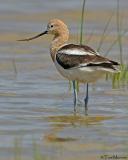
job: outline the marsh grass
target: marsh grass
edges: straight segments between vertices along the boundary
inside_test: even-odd
[[[12,60],[12,63],[14,71],[15,76],[17,76],[18,72],[17,70],[16,61],[14,57]]]
[[[122,33],[122,20],[120,14],[120,7],[119,0],[117,0],[116,18],[117,32],[117,38],[112,44],[108,50],[107,53],[108,54],[109,52],[116,43],[118,43],[120,58],[120,73],[115,74],[110,77],[112,80],[112,87],[114,88],[118,88],[122,86],[125,87],[127,84],[128,86],[128,65],[123,63],[123,47],[122,40],[125,35],[127,32],[127,30]]]
[[[84,22],[85,12],[85,8],[86,0],[83,0],[81,12],[81,16],[80,25],[80,37],[79,44],[82,45],[83,41],[83,32]],[[78,93],[79,91],[79,83],[77,80],[75,83],[75,87],[77,91]],[[71,82],[70,80],[69,82],[69,89],[71,90],[72,87]]]
[[[40,146],[36,144],[38,143],[35,142],[35,140],[33,140],[33,156],[34,160],[46,160],[46,157],[42,156],[40,149]]]
[[[81,16],[80,27],[81,25],[80,30],[80,42],[79,42],[81,46],[83,42],[83,30],[84,24],[85,10],[85,6],[86,0],[83,0],[82,8],[81,12]]]
[[[87,0],[83,0],[81,14],[80,27],[80,37],[79,44],[82,45],[83,43],[83,29],[84,25],[85,11],[85,5]],[[80,82],[76,81],[75,86],[78,93],[79,91],[79,83]]]
[[[123,53],[122,40],[121,32],[121,28],[122,24],[121,26],[120,12],[120,7],[119,0],[117,0],[117,11],[116,15],[117,23],[117,31],[118,43],[120,54],[120,60],[121,66],[123,63]]]
[[[118,40],[118,36],[111,44],[104,55],[104,56],[108,56],[108,55],[113,48],[118,42],[119,38]],[[122,37],[124,37],[128,32],[128,30],[124,30],[126,31],[122,31],[124,32],[119,35]]]
[[[22,140],[24,139],[20,138],[16,138],[14,141],[14,160],[25,160],[29,160],[28,158],[26,159],[25,158],[23,152]],[[39,146],[33,138],[32,141],[32,155],[27,156],[29,157],[29,156],[33,158],[31,160],[48,160],[48,157],[47,157],[43,155],[42,154],[40,148],[41,150],[40,144]]]
[[[112,81],[112,86],[113,88],[117,88],[124,87],[128,85],[128,65],[122,65],[124,64],[120,65],[120,72],[115,74],[110,77]]]
[[[111,21],[114,14],[112,13],[106,24],[102,33],[101,36],[97,49],[97,52],[100,52],[100,50],[105,40],[106,36],[106,32],[109,26]]]
[[[21,140],[17,138],[16,138],[14,142],[14,160],[21,160],[21,151],[22,153]]]

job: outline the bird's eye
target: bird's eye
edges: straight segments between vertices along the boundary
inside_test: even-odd
[[[51,29],[53,26],[54,25],[51,25]]]

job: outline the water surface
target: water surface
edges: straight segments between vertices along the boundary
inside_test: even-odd
[[[90,96],[88,117],[84,116],[84,108],[81,104],[78,108],[78,114],[74,116],[73,111],[72,93],[69,89],[68,81],[64,80],[55,69],[49,54],[49,43],[51,39],[50,37],[36,40],[29,43],[20,43],[15,40],[34,35],[45,29],[48,20],[55,17],[63,19],[69,26],[71,33],[70,41],[74,42],[78,42],[79,25],[81,10],[81,3],[77,0],[68,2],[70,1],[32,0],[23,1],[15,0],[0,0],[1,5],[0,6],[0,54],[0,159],[3,160],[7,159],[9,160],[14,159],[14,157],[17,142],[22,149],[21,153],[24,160],[32,159],[33,155],[33,141],[36,143],[43,157],[47,159],[64,160],[71,160],[78,159],[82,160],[89,159],[101,159],[101,156],[106,154],[111,155],[115,154],[120,155],[127,156],[128,146],[128,128],[127,124],[128,118],[127,116],[128,112],[128,94],[127,87],[112,90],[111,81],[100,80],[97,84],[90,86],[89,92]],[[88,9],[84,31],[84,43],[89,37],[93,30],[93,36],[89,43],[96,49],[107,20],[110,16],[112,11],[116,8],[116,2],[113,0],[111,2],[103,0],[97,0],[97,2],[91,1],[87,1],[87,7]],[[116,36],[115,17],[113,17],[113,22],[110,26],[107,32],[108,36],[101,50],[103,55]],[[126,0],[121,0],[121,13],[124,17],[124,20],[128,18],[127,10],[128,4]],[[119,60],[119,56],[118,45],[108,55],[114,59]],[[127,36],[123,41],[125,62],[127,63]],[[84,85],[81,85],[79,96],[83,101],[84,93]],[[127,21],[124,21],[123,29],[127,28]]]

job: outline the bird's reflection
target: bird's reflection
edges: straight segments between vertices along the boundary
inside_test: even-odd
[[[86,127],[90,125],[92,125],[101,124],[99,123],[105,120],[108,120],[114,118],[111,116],[103,116],[99,115],[93,116],[87,116],[71,115],[62,115],[60,116],[50,116],[46,118],[50,123],[51,127],[50,131],[48,131],[45,135],[45,140],[51,142],[60,142],[73,141],[77,140],[76,138],[68,137],[62,137],[58,136],[59,131],[60,132],[67,127],[67,128],[70,127],[75,127],[80,126],[78,127],[82,126]]]

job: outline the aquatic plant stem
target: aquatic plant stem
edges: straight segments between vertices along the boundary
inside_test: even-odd
[[[107,56],[114,46],[118,41],[118,38],[113,41],[113,42],[104,55],[105,56]],[[126,30],[120,35],[121,37],[125,36],[125,35],[128,31],[128,30]]]
[[[105,26],[102,34],[100,39],[98,49],[97,47],[97,52],[99,52],[101,48],[106,37],[106,35],[105,34],[107,30],[113,16],[113,13],[112,13]]]
[[[122,41],[121,31],[120,26],[121,28],[120,19],[120,7],[119,0],[117,0],[117,17],[116,15],[117,19],[117,32],[118,36],[117,34],[118,38],[118,41],[120,53],[120,63],[123,64],[123,54]]]
[[[83,0],[82,8],[81,15],[81,21],[80,34],[80,44],[82,44],[83,40],[83,28],[84,18],[85,8],[85,4],[86,0]]]

